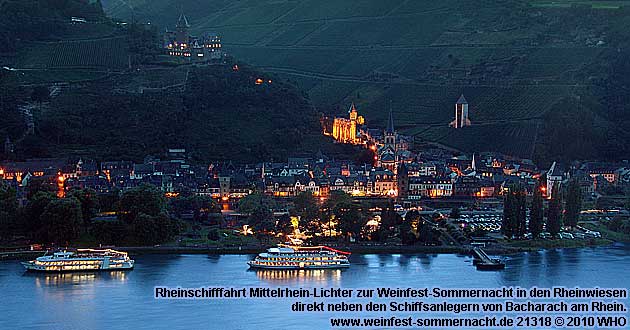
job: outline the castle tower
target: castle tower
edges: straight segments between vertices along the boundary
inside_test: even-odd
[[[468,103],[465,98],[463,93],[458,100],[455,105],[455,119],[449,125],[455,128],[460,128],[471,125],[469,118]]]
[[[7,156],[13,153],[14,151],[14,145],[11,141],[9,137],[7,135],[4,145],[4,154]]]
[[[175,35],[175,39],[178,45],[182,45],[183,48],[188,47],[189,39],[188,28],[189,30],[190,26],[186,17],[182,12],[178,20],[176,27]],[[184,44],[186,46],[184,47],[183,46]]]
[[[350,125],[349,139],[352,143],[356,143],[357,141],[357,122],[358,114],[355,106],[354,103],[352,103],[349,111]]]

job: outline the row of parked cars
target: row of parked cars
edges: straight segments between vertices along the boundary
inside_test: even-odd
[[[573,232],[568,232],[564,231],[557,234],[556,237],[558,239],[581,239],[600,238],[602,237],[600,232],[594,231],[589,230],[585,228],[581,228],[578,225],[578,230]],[[548,232],[542,232],[539,236],[539,238],[544,239],[551,239],[553,236]],[[525,239],[532,239],[532,235],[533,234],[529,233],[525,235]]]
[[[500,215],[486,214],[465,215],[465,214],[460,217],[459,221],[465,223],[471,230],[475,230],[479,229],[484,230],[488,232],[500,232],[501,228],[502,217]]]

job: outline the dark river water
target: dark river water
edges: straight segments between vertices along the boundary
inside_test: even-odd
[[[262,286],[303,288],[318,287],[367,288],[384,287],[421,287],[476,288],[510,286],[531,287],[574,286],[587,287],[630,287],[630,245],[618,244],[610,247],[552,250],[514,255],[505,257],[507,267],[504,271],[490,272],[477,271],[468,256],[454,255],[351,255],[351,269],[318,271],[249,271],[246,262],[253,257],[249,255],[145,255],[136,257],[136,270],[125,272],[97,273],[37,274],[25,273],[18,261],[0,261],[0,329],[225,329],[329,329],[330,314],[291,312],[289,300],[154,300],[153,291],[155,286],[188,287],[212,286],[235,287]]]

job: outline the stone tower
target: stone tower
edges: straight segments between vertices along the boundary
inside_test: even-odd
[[[11,155],[14,151],[14,145],[11,141],[9,137],[7,136],[5,141],[4,144],[4,154],[7,156]]]
[[[455,119],[450,124],[450,126],[456,128],[460,128],[471,125],[471,121],[469,119],[468,103],[465,98],[463,93],[458,100],[455,105]]]
[[[189,23],[186,17],[182,12],[178,20],[176,27],[175,35],[175,39],[178,45],[186,45],[187,48],[188,46],[189,40],[189,36],[188,31],[190,27]]]

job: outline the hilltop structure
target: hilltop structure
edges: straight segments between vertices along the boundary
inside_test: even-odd
[[[364,143],[360,133],[360,126],[364,125],[364,117],[359,115],[353,102],[348,110],[349,118],[334,118],[332,130],[332,135],[335,140],[340,143],[352,144],[356,145]]]
[[[178,20],[175,31],[166,31],[164,35],[164,43],[163,47],[167,50],[167,54],[171,56],[180,57],[193,61],[200,61],[217,60],[221,59],[224,55],[220,36],[215,33],[207,33],[200,37],[189,35],[190,25],[186,16],[182,13]]]
[[[471,125],[471,121],[469,119],[468,103],[465,98],[463,93],[458,100],[455,105],[455,119],[450,124],[451,127],[458,128],[466,127]]]

